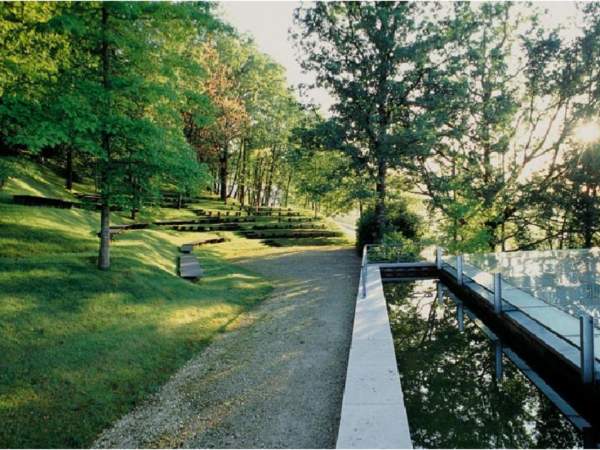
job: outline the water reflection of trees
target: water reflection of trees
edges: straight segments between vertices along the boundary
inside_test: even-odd
[[[511,364],[505,364],[503,381],[498,383],[495,378],[495,357],[493,344],[472,321],[466,319],[463,333],[458,332],[455,305],[446,297],[441,305],[435,301],[435,281],[388,284],[385,288],[396,349],[413,443],[416,447],[443,448],[460,448],[575,447],[581,445],[579,433],[541,393]]]

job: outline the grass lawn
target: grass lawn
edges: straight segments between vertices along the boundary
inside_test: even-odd
[[[229,242],[196,249],[206,274],[197,284],[184,281],[176,275],[177,247],[185,242],[216,237],[215,233],[185,233],[155,229],[129,231],[118,236],[111,246],[112,268],[106,273],[95,268],[98,245],[99,213],[95,211],[22,206],[11,203],[11,194],[27,194],[72,200],[73,196],[63,188],[63,180],[50,170],[27,161],[19,163],[17,176],[9,180],[0,196],[0,447],[83,447],[91,445],[99,433],[157,389],[180,367],[219,334],[234,326],[236,318],[268,295],[272,288],[268,280],[235,265],[230,261],[271,255],[292,249],[268,247],[258,240],[250,240],[229,232],[218,233],[228,237]],[[186,209],[152,208],[139,213],[138,221],[197,217],[194,212]],[[345,239],[325,240],[318,239],[284,239],[282,245],[346,244]],[[217,199],[207,199],[190,207],[216,211],[225,209]],[[130,222],[127,212],[117,212],[110,217],[113,224]],[[75,187],[82,192],[92,186],[82,184]],[[260,222],[272,222],[275,218],[261,217]]]
[[[27,258],[0,258],[0,355],[0,447],[80,447],[89,445],[99,432],[132,408],[138,401],[157,389],[182,364],[200,350],[235,318],[268,294],[270,287],[268,281],[207,253],[199,254],[207,275],[195,285],[175,276],[176,245],[185,238],[165,232],[151,230],[128,233],[113,249],[113,267],[108,273],[95,269],[95,252],[79,254],[39,255]]]
[[[163,384],[172,374],[245,311],[267,296],[272,288],[267,280],[230,263],[209,248],[197,250],[206,274],[197,284],[176,277],[177,246],[186,241],[211,237],[210,233],[180,233],[158,230],[133,231],[119,235],[112,247],[112,269],[106,272],[96,270],[98,212],[31,207],[0,203],[0,447],[84,447],[90,445],[99,433]],[[46,185],[41,180],[11,180],[11,186]],[[61,189],[50,185],[45,188],[57,197]],[[168,217],[175,213],[167,211],[160,213]],[[125,220],[115,215],[113,223]]]

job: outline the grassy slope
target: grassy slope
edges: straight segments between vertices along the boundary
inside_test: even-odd
[[[90,211],[26,207],[0,203],[0,415],[0,447],[80,447],[89,445],[99,432],[160,386],[179,367],[233,321],[241,313],[267,295],[271,288],[267,280],[226,262],[215,251],[205,250],[198,252],[207,274],[199,283],[193,285],[175,276],[176,246],[187,240],[208,237],[208,233],[178,233],[156,230],[129,232],[120,236],[113,246],[113,267],[108,273],[95,270],[98,214]],[[39,172],[34,176],[10,181],[10,193],[27,192],[65,198],[56,182],[44,183],[46,174]]]

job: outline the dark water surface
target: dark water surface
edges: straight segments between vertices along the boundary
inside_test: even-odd
[[[463,325],[464,331],[460,331],[456,303],[445,294],[440,301],[436,299],[436,280],[419,280],[383,284],[386,297],[413,445],[417,447],[429,448],[575,448],[583,446],[582,434],[540,390],[504,355],[498,351],[499,342],[490,340],[476,320],[465,313]],[[502,358],[502,372],[498,370],[497,357]]]

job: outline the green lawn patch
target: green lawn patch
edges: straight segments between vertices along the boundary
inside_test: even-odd
[[[2,190],[3,195],[29,195],[61,199],[71,201],[76,200],[75,196],[64,188],[65,180],[54,171],[49,168],[23,158],[7,158],[4,159],[9,162],[11,170],[11,176],[6,183]],[[80,183],[74,183],[74,191],[87,191],[93,188],[90,184]]]
[[[161,386],[181,366],[204,347],[242,313],[267,296],[271,288],[268,282],[257,275],[226,262],[207,248],[197,250],[206,275],[197,283],[186,282],[176,275],[177,248],[184,242],[212,236],[208,233],[178,233],[159,230],[131,231],[118,236],[112,247],[112,269],[106,273],[96,269],[99,215],[94,211],[31,207],[0,202],[0,369],[0,447],[85,447],[90,445],[100,432]],[[124,222],[114,214],[113,222]]]

